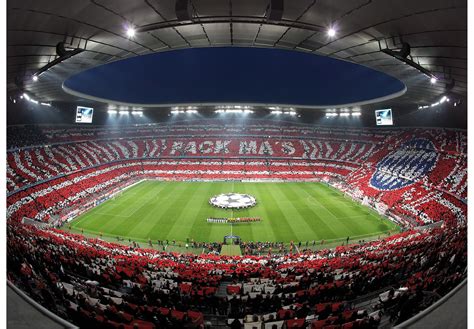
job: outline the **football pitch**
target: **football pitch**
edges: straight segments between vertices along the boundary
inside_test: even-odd
[[[80,216],[69,224],[73,231],[112,237],[120,237],[145,242],[151,240],[187,241],[193,239],[198,242],[223,242],[223,236],[231,234],[240,236],[243,241],[297,242],[326,240],[372,236],[398,230],[397,226],[374,211],[351,200],[338,191],[322,183],[298,182],[170,182],[147,180],[125,190],[115,197],[103,203]],[[231,192],[250,194],[258,201],[255,207],[239,210],[227,210],[214,207],[209,204],[209,200],[212,196]],[[209,217],[261,217],[260,222],[230,224],[206,222]]]

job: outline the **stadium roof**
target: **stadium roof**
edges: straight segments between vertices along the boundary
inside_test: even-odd
[[[301,0],[297,1],[267,0],[147,0],[139,1],[117,0],[81,0],[64,2],[59,0],[9,0],[7,7],[7,38],[8,94],[28,91],[41,101],[79,101],[78,97],[65,93],[62,89],[63,81],[74,74],[101,64],[139,55],[188,47],[239,46],[278,47],[329,56],[361,64],[396,77],[408,87],[404,96],[382,103],[388,105],[429,104],[448,92],[461,97],[467,97],[467,0],[420,0],[412,1],[354,0]],[[385,53],[381,49],[401,50],[402,42],[410,44],[412,60],[438,77],[437,83],[431,84],[427,76],[416,69]],[[66,50],[78,48],[85,50],[42,73],[38,81],[34,82],[31,75],[57,58],[56,45],[64,41]],[[127,29],[132,25],[137,31],[133,38],[127,37]],[[337,34],[331,38],[326,32],[332,26]]]

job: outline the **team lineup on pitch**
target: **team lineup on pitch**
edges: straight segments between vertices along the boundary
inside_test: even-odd
[[[398,231],[398,227],[369,208],[359,204],[323,183],[294,182],[170,182],[148,180],[126,189],[117,196],[101,204],[80,216],[70,223],[70,227],[74,231],[103,236],[116,237],[137,241],[162,240],[177,241],[218,242],[229,233],[239,236],[243,241],[296,242],[315,241],[373,236]],[[234,219],[223,225],[216,222],[209,222],[208,218],[219,218]],[[259,219],[235,224],[235,218]],[[212,199],[221,206],[212,205]],[[229,202],[235,206],[227,209]]]

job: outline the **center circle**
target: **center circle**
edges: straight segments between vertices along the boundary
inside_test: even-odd
[[[210,198],[209,202],[212,206],[224,209],[244,209],[252,207],[256,205],[256,199],[252,196],[247,194],[235,193],[226,193],[222,194],[216,195]]]

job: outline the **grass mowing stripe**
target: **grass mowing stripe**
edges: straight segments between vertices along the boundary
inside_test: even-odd
[[[171,216],[162,224],[162,228],[167,230],[166,238],[173,241],[176,237],[172,232],[173,229],[180,217],[187,208],[193,208],[195,205],[195,199],[193,202],[193,197],[195,193],[199,187],[200,183],[190,183],[182,193],[178,195],[176,200],[174,200],[173,206],[174,207],[170,208]],[[181,231],[181,235],[184,236],[182,233]]]
[[[198,211],[194,215],[195,219],[191,225],[190,234],[190,238],[196,240],[194,241],[203,242],[210,241],[211,227],[214,224],[207,223],[206,219],[208,218],[210,205],[206,203],[201,203]],[[216,184],[206,184],[207,191],[206,192],[207,194],[212,196],[220,193],[220,185]]]
[[[342,234],[348,236],[361,235],[359,234],[370,233],[360,230],[360,221],[354,220],[346,221],[348,220],[341,220],[342,217],[332,217],[335,218],[331,222],[331,227],[340,235]],[[329,193],[332,191],[328,188],[323,190],[324,185],[320,185],[318,189],[314,189],[314,191],[308,191],[306,186],[302,186],[303,191],[304,190],[313,197],[313,200],[324,199],[327,195],[324,193]],[[318,203],[322,206],[329,211],[330,208],[337,208],[336,201],[334,201],[339,199],[331,197],[325,201],[324,206],[319,200]],[[347,207],[339,206],[339,208],[346,208],[345,212],[342,213],[342,210],[340,213],[344,214],[348,213],[352,215],[359,213],[352,210],[347,210]],[[334,216],[334,212],[330,212]],[[372,232],[378,231],[374,229]]]
[[[156,184],[158,185],[148,187],[147,195],[153,195],[153,197],[148,199],[146,204],[140,209],[136,212],[137,219],[133,225],[129,229],[128,236],[143,236],[144,233],[151,239],[150,231],[147,227],[147,223],[153,223],[153,214],[157,212],[160,207],[162,202],[165,202],[166,198],[169,194],[169,191],[166,184]]]
[[[158,215],[153,222],[154,224],[150,229],[150,234],[153,234],[158,237],[162,240],[169,239],[168,234],[172,227],[172,223],[177,215],[183,211],[184,207],[183,200],[184,202],[182,187],[178,184],[173,184],[174,186],[173,190],[167,192],[166,200],[163,200],[158,208],[157,215]],[[173,237],[170,239],[173,240]]]
[[[113,210],[116,206],[121,204],[123,199],[121,198],[113,199],[109,200],[94,208],[90,211],[85,214],[76,221],[73,222],[73,227],[79,226],[84,218],[85,221],[81,228],[99,231],[104,228],[107,232],[107,226],[112,225],[115,221],[115,214],[113,214]],[[134,190],[140,190],[144,189],[146,184],[141,183],[134,186],[128,189],[127,188],[127,192]],[[109,215],[107,219],[102,218],[104,217],[101,211],[105,209],[108,209],[103,213],[107,213]]]
[[[265,195],[264,191],[267,191],[264,187],[265,183],[257,183],[259,184],[246,185],[246,192],[250,193],[256,197],[257,203],[256,207],[251,209],[249,212],[249,215],[262,218],[258,226],[252,227],[252,235],[256,237],[256,240],[265,241],[280,241],[276,231],[276,224],[275,220],[269,213],[269,209],[271,205],[266,203],[265,199]]]
[[[144,234],[154,240],[158,239],[162,240],[166,238],[162,231],[157,229],[160,220],[165,214],[166,209],[167,209],[173,205],[168,201],[173,198],[174,191],[179,186],[175,184],[167,184],[161,181],[160,184],[164,184],[165,188],[160,192],[159,197],[156,203],[150,206],[151,209],[144,213],[147,219],[140,227],[140,231],[135,234]]]
[[[267,186],[267,193],[265,194],[266,200],[270,203],[270,207],[266,206],[265,208],[269,213],[268,220],[275,222],[274,229],[275,234],[279,241],[284,241],[289,238],[288,242],[289,241],[295,241],[297,237],[294,232],[290,224],[287,220],[283,213],[275,196],[274,187]]]
[[[325,224],[314,211],[303,202],[299,202],[301,196],[295,191],[300,189],[297,182],[296,184],[291,184],[286,188],[282,189],[283,194],[290,200],[294,200],[290,206],[294,208],[297,212],[300,219],[306,223],[306,228],[303,234],[302,238],[307,241],[312,240],[319,240],[320,236],[321,226],[323,226],[323,229],[327,231],[331,231],[330,227],[326,226]]]
[[[326,216],[319,210],[324,210],[319,203],[311,202],[313,203],[305,203],[304,207],[306,208],[310,218],[312,218],[313,226],[318,233],[319,239],[329,239],[339,237],[341,236],[341,232],[334,226],[334,222],[330,214],[326,210]],[[304,190],[302,186],[299,183],[294,189],[295,193],[300,196],[300,200],[307,200],[308,192]],[[316,205],[317,207],[313,206]]]
[[[189,199],[189,204],[185,207],[183,207],[183,212],[176,217],[173,221],[173,224],[168,235],[173,237],[181,234],[190,237],[191,229],[193,223],[204,219],[196,217],[197,210],[201,210],[202,206],[210,206],[202,202],[198,199],[193,198],[193,195],[207,195],[209,190],[207,186],[203,184],[195,183],[190,184],[194,189],[187,189],[185,194]]]
[[[330,211],[327,207],[318,200],[319,197],[321,197],[321,193],[318,194],[318,196],[314,196],[313,194],[317,193],[318,188],[313,188],[312,190],[309,186],[305,185],[301,185],[302,191],[305,192],[309,200],[314,203],[320,206],[321,209],[325,209],[323,210],[332,217],[336,219],[337,219],[337,216]]]
[[[252,223],[242,224],[244,223],[231,226],[232,230],[232,234],[237,235],[244,239],[246,241],[256,241],[256,236],[266,241],[268,239],[267,236],[266,231],[262,229],[262,223]],[[236,193],[244,193],[252,195],[258,199],[260,196],[255,192],[257,192],[253,185],[250,185],[246,183],[237,183],[237,187],[233,183],[232,187]],[[248,209],[237,210],[233,213],[235,217],[259,217],[260,207],[257,202],[257,204],[254,208]]]
[[[297,201],[297,198],[292,189],[294,183],[287,186],[279,184],[275,186],[275,192],[281,195],[281,200],[289,199],[289,201],[282,204],[287,206],[281,208],[285,216],[285,220],[291,225],[296,236],[296,240],[301,241],[308,241],[314,239],[316,239],[317,235],[313,228],[311,224],[311,217],[306,212],[300,205]]]

